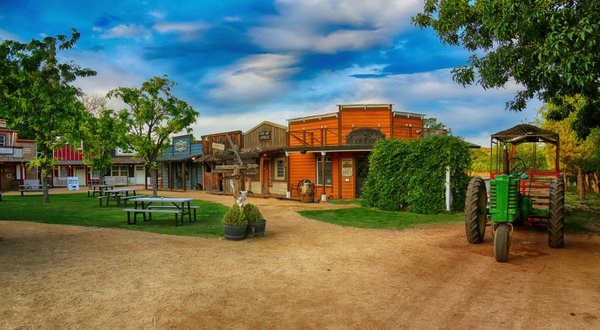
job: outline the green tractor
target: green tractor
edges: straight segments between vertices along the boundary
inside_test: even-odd
[[[492,135],[491,141],[489,197],[487,191],[486,182],[480,177],[472,178],[468,186],[465,207],[465,226],[468,243],[478,244],[483,242],[486,228],[489,224],[494,242],[494,254],[497,262],[508,262],[509,251],[514,231],[514,226],[522,224],[536,225],[541,224],[547,227],[548,243],[551,248],[562,248],[564,244],[564,180],[560,177],[558,161],[559,157],[559,135],[529,124],[521,124],[512,128]],[[542,170],[536,169],[536,149],[542,145],[546,148],[555,148],[554,169],[549,170],[546,164]],[[519,157],[518,152],[524,153],[528,150],[526,157]],[[530,144],[532,149],[527,150]]]

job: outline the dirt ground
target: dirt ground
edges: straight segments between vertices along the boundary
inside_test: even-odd
[[[549,249],[544,231],[519,230],[514,237],[509,263],[495,263],[489,234],[482,245],[468,245],[461,224],[423,227],[402,231],[347,228],[304,218],[296,213],[298,209],[336,206],[251,197],[268,220],[266,237],[235,242],[214,238],[179,237],[133,231],[6,221],[0,221],[0,329],[108,328],[113,329],[191,328],[230,329],[341,329],[348,328],[367,329],[473,329],[510,328],[547,329],[600,329],[600,235],[567,235],[565,249]],[[232,197],[189,192],[169,194],[175,196],[189,196],[231,205]]]

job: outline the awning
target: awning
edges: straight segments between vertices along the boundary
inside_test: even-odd
[[[129,156],[116,156],[112,158],[112,164],[117,164],[115,165],[124,164],[143,164],[144,160],[140,158],[136,158]]]
[[[342,146],[332,146],[310,147],[290,147],[283,150],[287,153],[310,153],[331,152],[353,152],[362,151],[369,152],[373,150],[373,145],[344,145]]]
[[[176,155],[160,156],[157,159],[157,161],[162,162],[182,162],[198,158],[202,156],[202,154],[198,153],[200,154],[180,154]]]

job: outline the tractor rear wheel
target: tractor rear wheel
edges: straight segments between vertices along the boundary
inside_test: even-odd
[[[467,190],[467,194],[465,204],[465,229],[468,242],[472,244],[482,243],[485,233],[487,210],[487,195],[485,183],[482,178],[476,177],[470,180]]]
[[[497,229],[494,238],[494,254],[497,262],[504,262],[508,261],[509,250],[510,246],[509,226],[505,224],[500,224]]]
[[[560,178],[552,181],[550,186],[549,213],[550,213],[548,221],[548,243],[551,248],[560,248],[564,247],[564,181]]]

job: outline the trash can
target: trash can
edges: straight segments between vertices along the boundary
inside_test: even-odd
[[[298,182],[298,184],[297,188],[299,197],[301,202],[308,203],[314,202],[315,186],[313,181],[311,180],[303,179]]]

